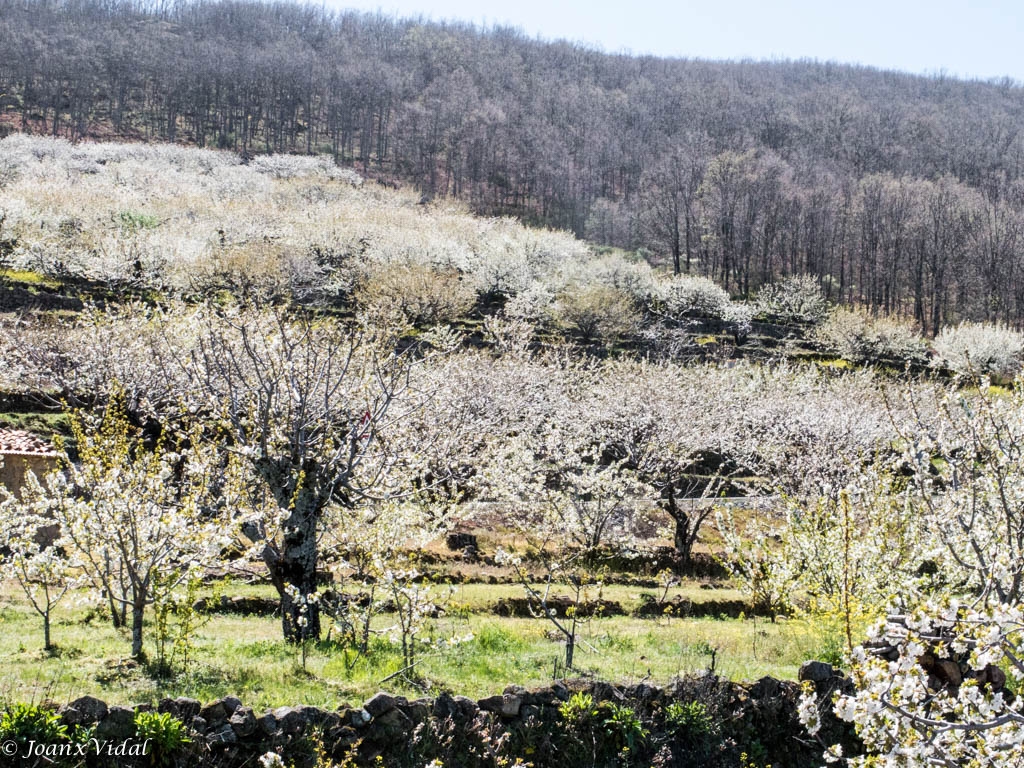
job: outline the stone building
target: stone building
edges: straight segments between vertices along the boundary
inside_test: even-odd
[[[0,485],[17,495],[25,483],[26,476],[30,470],[40,479],[57,466],[58,454],[47,440],[30,432],[19,430],[0,428]]]

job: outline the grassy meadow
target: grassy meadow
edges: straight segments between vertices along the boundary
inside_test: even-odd
[[[52,631],[56,650],[48,654],[42,650],[42,624],[15,584],[6,583],[0,595],[0,700],[63,702],[88,693],[112,702],[131,704],[180,695],[209,700],[234,694],[253,707],[269,707],[302,702],[331,708],[363,700],[382,688],[413,697],[447,690],[474,698],[489,695],[509,684],[538,685],[550,682],[565,651],[545,619],[497,617],[488,607],[501,598],[524,594],[517,584],[466,584],[455,587],[446,611],[431,630],[434,637],[473,637],[441,652],[424,645],[415,683],[401,676],[382,682],[403,667],[400,650],[382,634],[371,641],[371,652],[360,657],[329,639],[309,646],[304,669],[299,649],[282,641],[279,618],[209,613],[192,639],[191,661],[172,678],[161,677],[151,666],[130,659],[126,632],[116,630],[90,606],[70,600],[56,612]],[[589,620],[582,626],[576,673],[616,683],[657,682],[711,668],[713,651],[716,672],[733,680],[756,679],[765,675],[793,679],[800,663],[817,649],[820,639],[801,622],[755,618],[702,618],[616,616]],[[628,612],[638,606],[645,595],[660,598],[664,590],[613,585],[603,588],[603,598],[620,602]],[[696,599],[735,599],[739,594],[733,589],[704,589],[691,581],[668,591],[669,599],[678,595]],[[220,594],[273,596],[270,586],[232,583],[217,589]],[[375,629],[384,631],[395,618],[386,612],[375,619]],[[148,653],[152,660],[156,631],[151,622],[146,628]]]

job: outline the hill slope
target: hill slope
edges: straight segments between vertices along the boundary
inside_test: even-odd
[[[806,272],[818,277],[830,298],[912,316],[930,334],[957,318],[1019,321],[1024,313],[1022,209],[1024,89],[1011,82],[964,82],[813,62],[768,63],[687,61],[605,54],[563,42],[541,43],[513,30],[430,23],[324,10],[285,3],[25,3],[0,0],[0,127],[81,138],[111,136],[212,145],[244,152],[325,152],[389,183],[410,183],[428,195],[455,195],[485,214],[506,214],[572,231],[595,242],[629,248],[643,247],[681,269],[712,276],[733,293],[748,294],[779,275]]]

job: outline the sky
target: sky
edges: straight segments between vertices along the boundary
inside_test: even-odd
[[[625,0],[620,2],[569,0],[326,0],[329,7],[359,9],[406,17],[414,16],[516,26],[532,36],[581,42],[606,51],[713,59],[790,59],[809,58],[931,74],[939,73],[966,78],[1010,77],[1024,82],[1024,2],[1020,0],[719,0]]]

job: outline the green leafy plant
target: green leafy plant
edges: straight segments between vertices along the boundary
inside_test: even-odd
[[[635,752],[638,746],[644,742],[649,735],[649,731],[644,726],[638,713],[630,707],[611,703],[607,705],[607,718],[603,721],[609,733],[618,743],[620,752],[631,754]]]
[[[594,722],[599,717],[599,712],[591,695],[584,692],[576,692],[566,701],[560,705],[559,710],[562,719],[569,725],[577,727]]]
[[[117,215],[116,222],[123,231],[130,232],[136,232],[142,230],[153,229],[159,226],[160,222],[156,216],[133,211],[120,211]]]
[[[0,717],[0,741],[13,740],[23,747],[32,741],[49,744],[63,742],[68,739],[67,727],[62,723],[58,714],[52,710],[36,704],[17,703],[10,706]]]
[[[150,741],[149,750],[150,764],[154,766],[169,766],[174,765],[176,757],[183,747],[190,742],[185,726],[182,722],[168,713],[141,711],[135,714],[134,722],[138,739]]]
[[[673,701],[664,709],[666,724],[675,735],[691,738],[710,735],[714,730],[714,722],[704,704],[698,701],[683,702]]]

